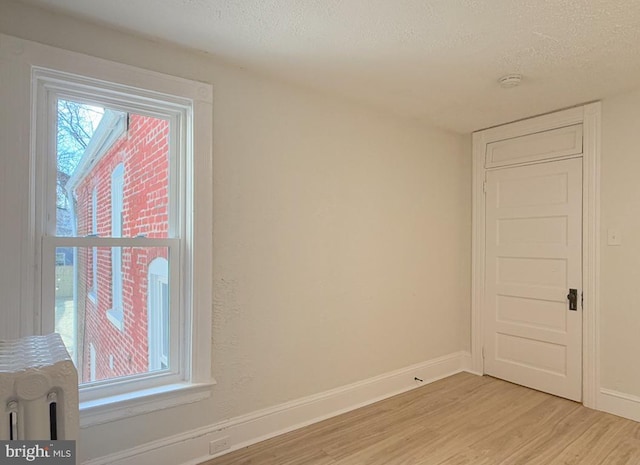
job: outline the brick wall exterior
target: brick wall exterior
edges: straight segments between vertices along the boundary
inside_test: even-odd
[[[148,266],[155,257],[168,258],[165,248],[122,248],[122,270],[111,270],[111,248],[99,248],[97,256],[97,292],[94,299],[91,293],[93,279],[92,250],[78,250],[77,264],[79,268],[78,298],[84,301],[84,317],[79,320],[83,354],[82,361],[82,382],[90,381],[91,363],[95,363],[96,380],[147,372],[149,367],[148,342],[147,292]],[[123,163],[124,169],[122,237],[134,237],[142,234],[150,238],[168,237],[169,123],[163,120],[132,114],[129,118],[128,130],[101,158],[75,189],[78,236],[92,234],[92,190],[97,188],[97,234],[101,237],[111,237],[111,175],[116,165]],[[107,312],[112,306],[112,272],[122,272],[123,308],[123,330],[118,329],[107,317]],[[97,357],[95,361],[90,360],[89,343],[94,345]]]

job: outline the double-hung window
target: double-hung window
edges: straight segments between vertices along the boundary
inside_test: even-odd
[[[173,395],[191,396],[189,402],[202,398],[210,382],[210,341],[211,216],[210,140],[210,101],[201,102],[200,97],[210,98],[209,86],[137,70],[128,73],[116,66],[105,74],[122,78],[122,83],[34,66],[32,70],[35,143],[33,149],[34,167],[35,259],[42,265],[34,283],[40,298],[40,332],[60,332],[79,372],[81,407],[95,417],[84,425],[121,417],[136,411],[135,400],[145,398],[143,411],[148,411],[155,396],[159,406]],[[132,85],[126,80],[149,83],[149,89]]]
[[[81,385],[112,388],[114,381],[151,385],[183,380],[185,367],[180,355],[180,347],[184,341],[185,309],[182,300],[189,279],[183,263],[187,230],[185,178],[187,151],[185,134],[190,110],[188,102],[142,101],[135,92],[116,94],[98,85],[87,88],[70,79],[61,82],[50,79],[50,71],[38,73],[44,99],[50,103],[46,122],[50,132],[56,135],[47,160],[47,170],[57,175],[48,177],[48,189],[50,193],[63,192],[67,202],[45,196],[44,213],[49,206],[52,213],[43,216],[42,267],[43,307],[55,307],[52,329],[66,336],[66,345],[75,356]],[[168,319],[159,332],[147,332],[149,302],[157,297],[150,295],[149,270],[153,261],[160,257],[168,262],[167,293]],[[63,285],[50,280],[63,275],[59,270],[51,271],[56,253],[71,248],[73,257],[64,275],[70,282]],[[168,342],[166,363],[158,366],[148,363],[154,355],[148,349],[158,343],[145,335]],[[67,215],[58,214],[60,204],[69,205]],[[99,299],[90,299],[93,285]],[[92,346],[97,357],[89,357]],[[64,186],[59,186],[60,178],[65,180]],[[91,260],[97,248],[95,264]]]

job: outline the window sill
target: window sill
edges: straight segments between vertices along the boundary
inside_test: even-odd
[[[80,402],[80,427],[84,428],[168,408],[197,402],[210,397],[213,385],[217,383],[213,379],[211,382],[194,384],[190,383],[180,383],[162,386],[89,401]]]
[[[123,319],[122,310],[110,309],[106,311],[106,314],[108,319],[119,331],[123,331]]]

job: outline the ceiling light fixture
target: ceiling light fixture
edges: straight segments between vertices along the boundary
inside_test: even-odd
[[[498,81],[499,85],[503,88],[511,88],[520,85],[523,77],[521,74],[508,74],[501,77]]]

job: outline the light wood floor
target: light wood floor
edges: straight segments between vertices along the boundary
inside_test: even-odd
[[[492,378],[462,373],[389,399],[234,452],[210,461],[206,465],[454,465],[472,464],[477,465],[555,465],[640,464],[640,423],[588,409],[576,403]]]

